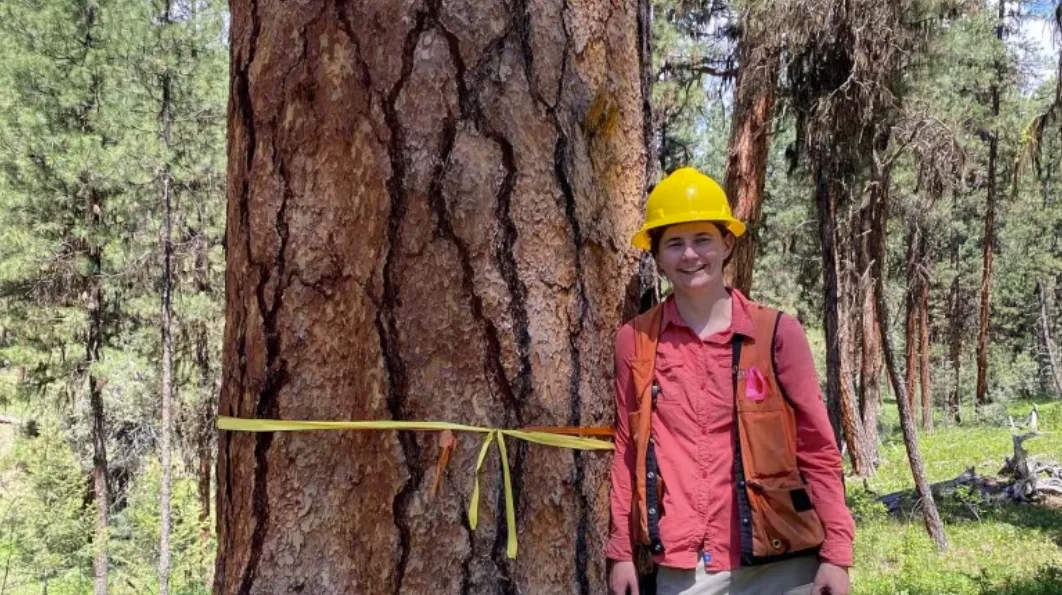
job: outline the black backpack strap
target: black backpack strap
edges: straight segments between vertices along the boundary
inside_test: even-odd
[[[646,480],[647,521],[650,544],[650,550],[653,555],[659,555],[665,552],[660,535],[659,523],[662,512],[662,504],[659,497],[659,469],[653,441],[649,439],[647,447]]]
[[[752,513],[747,491],[741,450],[740,431],[736,429],[735,433],[734,456],[734,471],[736,491],[736,499],[738,510],[742,565],[749,565],[753,563],[753,556]],[[743,336],[735,334],[732,343],[732,383],[734,399],[734,423],[738,424],[737,400],[738,394],[739,369],[743,342]]]

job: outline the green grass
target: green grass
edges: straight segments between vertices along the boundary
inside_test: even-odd
[[[939,555],[924,530],[919,513],[905,520],[888,519],[871,502],[860,481],[849,482],[850,499],[857,514],[856,565],[852,574],[855,594],[935,594],[1030,595],[1062,594],[1062,510],[1048,506],[986,503],[975,495],[956,494],[938,502],[951,546]],[[992,425],[945,427],[920,435],[920,448],[930,481],[949,480],[973,465],[981,475],[995,475],[1012,449],[1010,433],[1001,410]],[[884,404],[885,422],[882,435],[886,437],[878,473],[866,483],[871,491],[881,494],[913,487],[903,442],[895,425],[895,403]],[[1062,407],[1056,401],[1039,403],[1041,436],[1025,443],[1030,455],[1062,460]],[[1005,412],[1023,420],[1033,404],[1020,402]]]

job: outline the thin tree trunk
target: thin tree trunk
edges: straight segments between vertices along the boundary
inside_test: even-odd
[[[198,469],[197,474],[197,487],[199,510],[198,518],[202,527],[201,536],[204,540],[209,538],[210,533],[209,528],[211,505],[211,486],[212,458],[208,440],[205,432],[199,432],[200,437],[197,444]],[[214,415],[203,416],[213,422]]]
[[[930,340],[928,311],[929,307],[929,292],[930,288],[928,274],[923,270],[920,286],[919,313],[920,345],[919,351],[920,359],[919,365],[922,408],[922,430],[929,431],[933,426],[933,408],[930,375]],[[922,233],[921,240],[920,260],[923,264],[923,269],[929,265],[926,235]]]
[[[160,444],[162,471],[160,493],[160,546],[158,570],[159,582],[159,595],[168,595],[171,559],[170,544],[171,522],[171,439],[173,404],[173,384],[172,379],[173,351],[171,327],[172,308],[171,303],[171,294],[173,283],[172,267],[173,247],[171,232],[172,221],[171,190],[171,170],[168,162],[171,137],[172,109],[172,76],[168,70],[161,75],[161,108],[159,114],[164,161],[160,177],[160,186],[162,217],[160,232],[160,243],[162,250],[161,308],[160,322],[162,355],[161,386],[162,394]],[[167,0],[161,22],[163,29],[170,23],[171,3]]]
[[[876,450],[868,440],[864,428],[864,422],[859,404],[859,397],[856,390],[856,370],[860,352],[857,342],[858,333],[861,328],[861,307],[857,307],[859,292],[859,277],[855,270],[855,263],[847,258],[841,266],[840,287],[841,298],[838,305],[839,327],[839,338],[841,343],[840,372],[841,385],[842,424],[854,473],[862,478],[873,474],[875,466]],[[847,241],[855,236],[839,233],[844,239],[839,248],[839,253],[855,255]]]
[[[1049,302],[1046,290],[1042,282],[1038,280],[1037,289],[1040,305],[1040,319],[1043,341],[1048,360],[1050,376],[1058,396],[1062,399],[1062,365],[1059,361],[1059,356],[1051,332],[1052,319],[1049,313]]]
[[[764,193],[771,122],[779,70],[779,57],[773,49],[765,46],[753,23],[746,22],[738,49],[739,68],[736,81],[732,128],[729,143],[725,182],[726,191],[735,216],[749,224],[751,232],[737,239],[727,272],[727,283],[746,294],[750,294],[754,270],[756,225],[760,219]]]
[[[873,277],[871,273],[874,256],[870,240],[873,229],[885,224],[880,219],[880,212],[877,206],[878,202],[872,198],[869,205],[863,209],[860,218],[860,234],[858,245],[859,289],[861,334],[860,351],[860,385],[859,396],[865,442],[875,461],[878,457],[878,414],[880,402],[881,360],[880,338],[878,330],[877,314],[874,302],[874,288]],[[875,186],[871,188],[872,193],[881,191]]]
[[[200,536],[203,541],[209,540],[211,533],[209,524],[211,511],[213,455],[216,418],[215,409],[217,390],[216,378],[212,364],[209,322],[201,320],[195,324],[195,359],[198,372],[198,404],[196,408],[196,448],[198,461],[197,486],[199,506]],[[197,293],[204,296],[210,296],[211,292],[209,256],[207,250],[207,240],[204,233],[205,224],[202,220],[202,213],[200,209],[194,240],[194,282]]]
[[[100,232],[102,208],[97,192],[89,187],[87,216],[90,237],[88,251],[90,270],[90,287],[87,313],[89,326],[86,347],[91,425],[91,435],[93,446],[93,488],[96,505],[96,519],[94,537],[94,555],[95,595],[106,595],[108,588],[108,517],[109,511],[108,466],[106,446],[106,425],[101,383],[95,372],[95,364],[100,361],[102,344],[102,319],[103,301],[102,278],[102,249],[97,236]]]
[[[823,257],[824,323],[826,334],[827,380],[827,405],[837,441],[840,446],[843,437],[847,444],[854,473],[860,476],[866,476],[872,473],[872,459],[867,451],[862,429],[863,423],[857,412],[851,388],[851,366],[843,336],[848,328],[842,328],[841,322],[848,319],[844,308],[839,279],[839,252],[836,241],[837,231],[837,194],[843,191],[837,184],[830,183],[828,176],[819,165],[817,172],[816,201],[819,216],[820,236]]]
[[[998,148],[999,140],[998,125],[995,121],[1000,114],[1000,93],[1003,65],[997,61],[995,66],[996,70],[996,78],[991,87],[991,95],[993,120],[992,129],[988,132],[989,154],[986,209],[984,228],[982,278],[981,288],[977,345],[977,365],[976,406],[980,408],[989,402],[988,391],[988,342],[990,330],[990,310],[997,194],[998,190]],[[998,13],[997,38],[1002,41],[1004,34],[1005,2],[998,2]]]
[[[907,225],[906,275],[905,310],[905,387],[908,400],[908,406],[912,412],[917,412],[916,403],[914,399],[918,374],[918,365],[919,307],[921,276],[918,270],[918,248],[920,241],[921,231],[920,227],[912,218],[908,218]]]
[[[886,236],[884,228],[877,228],[874,233],[875,255],[873,275],[875,282],[875,299],[878,315],[880,337],[887,370],[894,390],[899,411],[901,430],[917,494],[921,502],[924,522],[930,536],[940,551],[947,549],[947,540],[929,483],[925,474],[924,465],[919,451],[913,413],[909,405],[910,401],[899,373],[896,358],[889,335],[888,313],[884,287],[884,257],[887,253],[886,248]],[[888,181],[889,175],[887,171],[879,175],[884,184],[884,189],[875,196],[881,201],[880,208],[883,220],[888,219]]]
[[[637,1],[560,4],[528,0],[509,5],[461,2],[232,2],[226,317],[219,415],[288,419],[441,420],[498,428],[611,424],[611,337],[638,299],[637,254],[624,247],[640,220],[648,156],[640,54],[648,29]],[[500,465],[494,450],[482,471],[479,527],[473,532],[466,517],[481,437],[462,434],[434,503],[428,500],[439,440],[433,433],[327,432],[220,433],[217,474],[218,549],[215,593],[600,593],[606,591],[602,533],[608,529],[607,457],[509,441],[520,557],[508,560]]]
[[[196,351],[196,358],[200,376],[199,389],[199,403],[196,416],[196,448],[198,461],[197,486],[199,509],[200,533],[201,539],[208,540],[210,536],[209,526],[212,494],[211,487],[211,478],[213,463],[213,430],[216,418],[213,405],[215,390],[209,356],[208,330],[204,324],[197,330]]]
[[[953,239],[953,250],[951,260],[952,267],[955,273],[949,292],[948,303],[948,357],[952,380],[947,400],[948,416],[955,424],[961,423],[960,404],[960,384],[963,325],[964,318],[963,314],[961,290],[960,249],[959,243]]]

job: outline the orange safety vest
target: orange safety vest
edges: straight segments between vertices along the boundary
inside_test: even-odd
[[[749,566],[815,552],[824,540],[823,526],[813,508],[806,484],[796,463],[797,439],[795,414],[775,377],[773,351],[775,334],[781,312],[750,302],[749,306],[754,332],[751,339],[734,334],[732,370],[738,438],[735,445],[735,486],[741,525],[741,565]],[[636,543],[647,546],[654,556],[664,552],[658,529],[665,478],[661,477],[656,461],[651,430],[651,420],[659,388],[655,378],[655,363],[658,341],[663,321],[663,305],[659,304],[634,319],[635,343],[631,370],[639,409],[629,414],[629,429],[636,453],[631,510],[632,528]],[[765,397],[755,401],[746,396],[745,371],[753,368],[759,370],[766,383]]]

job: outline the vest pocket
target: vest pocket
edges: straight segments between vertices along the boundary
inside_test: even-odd
[[[797,466],[795,455],[795,441],[789,438],[784,418],[787,412],[780,409],[761,411],[747,410],[739,410],[742,454],[745,462],[744,468],[748,480],[756,480],[788,476]]]
[[[748,482],[750,504],[753,510],[753,519],[757,529],[754,533],[754,556],[774,556],[816,548],[824,541],[824,534],[821,522],[811,505],[806,484],[797,477],[782,481],[766,482]]]

